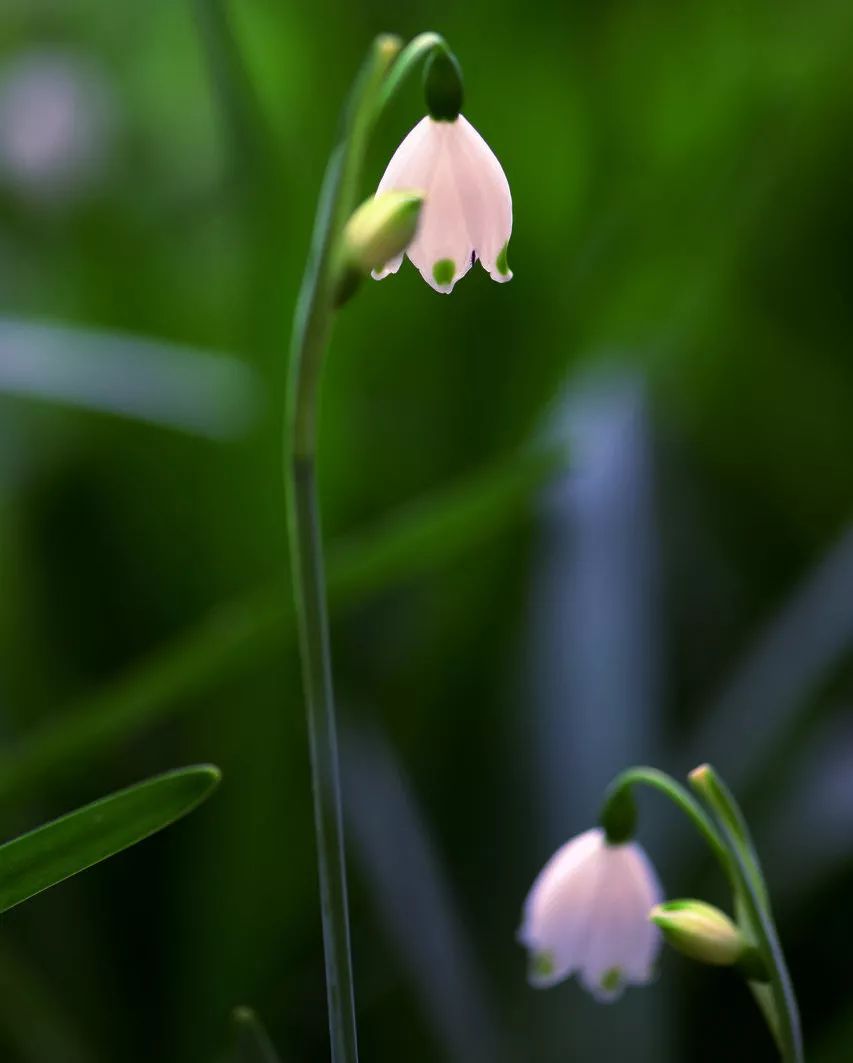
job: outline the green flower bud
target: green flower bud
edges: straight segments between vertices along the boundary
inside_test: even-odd
[[[740,930],[724,912],[713,906],[698,900],[675,900],[656,905],[649,914],[649,919],[660,928],[667,943],[678,951],[697,961],[716,966],[731,966],[739,963],[750,947]]]
[[[344,227],[336,301],[339,306],[352,294],[360,281],[374,270],[379,270],[388,262],[405,251],[416,234],[424,199],[423,193],[416,191],[387,191],[368,199],[357,208]]]

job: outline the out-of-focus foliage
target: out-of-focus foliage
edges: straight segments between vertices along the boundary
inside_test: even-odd
[[[848,0],[802,3],[538,2],[282,4],[267,0],[6,0],[0,12],[0,381],[22,357],[9,323],[72,326],[66,344],[98,385],[97,358],[162,357],[237,358],[240,395],[200,394],[204,432],[164,381],[136,405],[57,401],[57,385],[0,392],[0,764],[14,766],[17,743],[59,743],[65,766],[24,789],[0,782],[5,837],[128,782],[192,758],[222,765],[219,798],[167,833],[3,917],[0,957],[0,1054],[11,1061],[210,1060],[227,1050],[231,1009],[245,1000],[259,1009],[284,1060],[324,1059],[326,1019],[305,733],[296,653],[264,619],[288,589],[279,439],[288,332],[320,181],[345,92],[374,33],[440,30],[466,71],[466,113],[501,158],[514,192],[513,283],[499,288],[476,268],[447,300],[428,289],[409,265],[380,285],[366,284],[340,317],[324,382],[321,485],[326,532],[384,574],[336,607],[333,638],[347,762],[354,948],[363,1057],[368,1060],[597,1060],[770,1059],[774,1052],[746,993],[734,979],[664,955],[659,983],[604,1010],[572,984],[539,996],[524,985],[524,959],[513,938],[525,889],[556,843],[588,825],[611,772],[640,758],[677,772],[710,755],[739,791],[765,859],[803,1012],[809,1059],[831,1063],[851,1056],[850,974],[853,811],[851,703],[853,370],[852,8]],[[722,896],[715,870],[664,807],[648,802],[640,827],[672,895]],[[465,484],[552,432],[570,440],[571,464],[535,505],[541,473],[466,511]],[[126,713],[190,659],[178,697],[147,726],[91,725],[98,754],[52,723],[91,704]],[[462,516],[410,534],[397,555],[378,557],[358,529],[384,534],[386,515],[459,481]],[[370,153],[373,178],[423,110],[414,81],[385,116]],[[223,661],[217,649],[253,623],[268,631]],[[138,417],[160,395],[166,415]],[[443,563],[418,564],[419,543]]]

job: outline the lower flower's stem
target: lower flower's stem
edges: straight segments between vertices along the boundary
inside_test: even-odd
[[[704,765],[690,774],[690,783],[707,802],[720,824],[720,829],[687,790],[664,772],[644,766],[633,767],[620,774],[608,788],[600,819],[608,838],[618,844],[633,833],[636,815],[631,792],[634,785],[644,785],[659,791],[684,812],[703,836],[727,877],[732,888],[738,920],[755,945],[768,985],[752,980],[750,984],[785,1063],[803,1063],[803,1049],[797,1003],[770,909],[767,887],[742,814],[730,792],[709,766]]]

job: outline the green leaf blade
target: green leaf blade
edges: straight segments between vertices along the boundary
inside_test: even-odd
[[[0,846],[0,912],[6,911],[29,898],[152,835],[188,813],[204,800],[220,782],[220,771],[212,765],[199,765],[171,771],[97,800]]]

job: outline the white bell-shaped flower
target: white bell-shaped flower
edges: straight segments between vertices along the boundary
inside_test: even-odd
[[[512,278],[507,261],[507,247],[512,228],[512,198],[505,174],[493,152],[472,125],[461,114],[453,121],[423,118],[406,137],[393,156],[377,189],[377,194],[394,190],[418,190],[423,192],[425,201],[417,234],[405,253],[432,287],[441,293],[449,293],[478,258],[495,281],[504,282]],[[372,275],[378,280],[398,271],[404,257],[401,253]]]
[[[530,952],[530,982],[537,987],[549,987],[577,972],[584,987],[599,1001],[613,1001],[627,984],[643,984],[649,982],[662,939],[658,928],[649,921],[649,911],[662,900],[662,890],[654,870],[643,849],[635,843],[608,845],[603,829],[591,829],[568,842],[554,854],[536,880],[525,902],[519,940]]]

